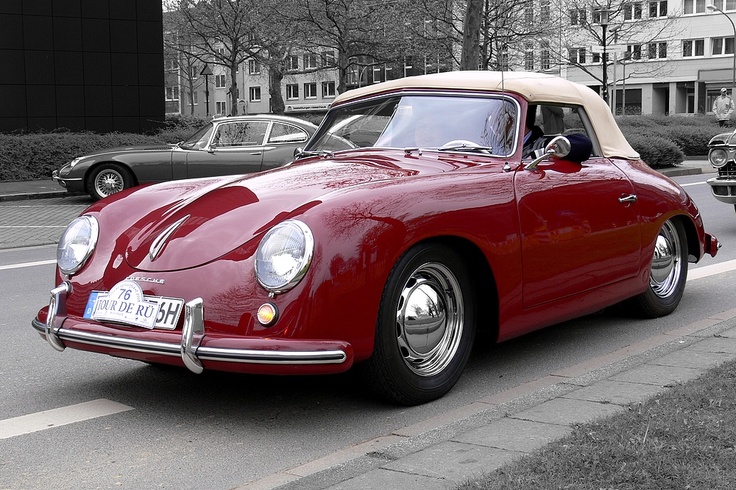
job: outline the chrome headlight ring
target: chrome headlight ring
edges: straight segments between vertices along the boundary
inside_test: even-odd
[[[270,229],[261,241],[256,251],[255,262],[255,269],[256,277],[260,285],[273,294],[277,294],[285,292],[296,286],[306,273],[311,263],[314,250],[314,240],[313,235],[309,227],[299,220],[286,220]]]
[[[721,147],[713,148],[709,151],[708,158],[710,164],[715,168],[720,168],[726,165],[730,161],[734,159],[734,150]]]
[[[60,237],[57,247],[57,264],[60,270],[68,276],[75,273],[82,268],[92,254],[96,246],[99,235],[99,225],[97,221],[94,217],[87,215],[83,215],[73,220]]]

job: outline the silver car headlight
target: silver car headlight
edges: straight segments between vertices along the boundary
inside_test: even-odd
[[[57,250],[57,263],[61,271],[66,275],[70,275],[78,271],[85,263],[91,255],[95,248],[98,239],[99,231],[99,226],[97,220],[91,216],[84,215],[77,218],[72,221],[62,235],[58,243]]]
[[[83,158],[84,157],[78,157],[74,159],[69,163],[70,168],[72,168],[80,162]]]
[[[277,225],[266,233],[257,248],[255,260],[255,271],[258,282],[269,291],[276,294],[285,292],[294,287],[305,275],[310,265],[314,249],[314,241],[312,233],[308,226],[299,220],[287,220]]]
[[[716,168],[720,168],[727,164],[728,160],[728,152],[724,149],[720,148],[716,148],[710,150],[708,158],[711,165]]]

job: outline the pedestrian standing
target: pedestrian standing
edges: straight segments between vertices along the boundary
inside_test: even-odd
[[[731,114],[734,110],[734,104],[731,97],[727,95],[727,88],[722,88],[721,91],[720,96],[715,99],[713,105],[713,112],[715,113],[719,126],[723,127],[728,122],[730,126],[730,118]]]

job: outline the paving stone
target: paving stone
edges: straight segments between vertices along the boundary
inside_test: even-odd
[[[652,362],[654,364],[666,366],[692,368],[696,369],[701,368],[709,369],[717,366],[733,358],[732,354],[721,352],[714,352],[707,350],[699,350],[688,347],[668,354]]]
[[[712,337],[706,338],[690,346],[689,348],[700,351],[715,352],[719,352],[732,354],[736,354],[736,335],[732,331],[728,331],[721,334],[717,337]]]
[[[524,452],[531,452],[551,442],[563,437],[573,431],[570,427],[505,417],[495,421],[486,426],[464,433],[454,438],[455,441],[513,451]]]
[[[520,419],[562,425],[568,425],[591,422],[602,417],[611,416],[623,410],[619,405],[600,403],[583,400],[579,400],[564,398],[557,398],[542,403],[512,416]]]
[[[456,488],[456,483],[446,479],[429,477],[422,475],[400,472],[379,468],[332,486],[326,487],[330,490],[353,490],[382,489],[389,490],[393,489],[410,490],[446,490]]]
[[[455,483],[460,483],[493,471],[523,454],[516,452],[451,441],[445,441],[414,453],[395,461],[385,464],[383,468],[415,475],[421,475],[434,478],[444,478]],[[390,488],[399,488],[395,485]]]
[[[610,377],[609,380],[649,384],[665,387],[684,383],[698,377],[704,373],[706,369],[698,369],[683,367],[664,366],[651,364],[645,364]]]
[[[637,383],[608,380],[603,380],[592,385],[571,392],[563,397],[568,398],[603,403],[608,403],[625,406],[634,403],[648,399],[664,390],[663,387],[650,384]]]

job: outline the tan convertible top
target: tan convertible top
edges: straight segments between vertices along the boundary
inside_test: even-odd
[[[532,104],[553,103],[578,105],[584,107],[595,132],[603,156],[636,159],[640,156],[629,144],[618,127],[608,107],[601,97],[588,87],[551,75],[527,72],[457,71],[401,78],[348,91],[338,96],[332,104],[336,105],[352,100],[395,90],[428,89],[447,89],[489,92],[512,92],[520,95]]]

